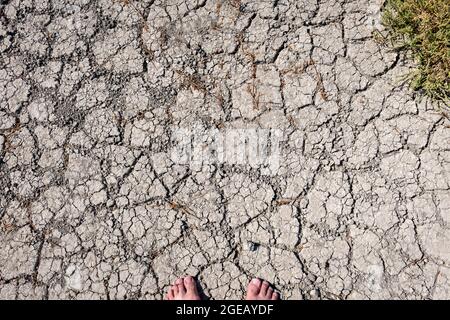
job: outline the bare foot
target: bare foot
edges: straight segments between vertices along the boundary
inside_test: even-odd
[[[248,286],[247,291],[246,300],[279,300],[279,294],[273,290],[273,289],[267,281],[262,281],[259,279],[256,278],[252,279]]]
[[[187,276],[189,277],[181,278],[177,279],[174,285],[170,287],[166,296],[167,300],[201,300],[199,295],[195,281],[192,276]]]

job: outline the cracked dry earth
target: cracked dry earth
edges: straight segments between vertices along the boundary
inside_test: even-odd
[[[372,34],[379,21],[380,1],[358,0],[286,0],[262,1],[166,0],[124,1],[100,0],[2,0],[0,10],[0,299],[160,299],[178,276],[196,275],[206,295],[214,299],[242,298],[249,279],[256,276],[272,282],[285,299],[449,299],[450,265],[450,134],[449,123],[428,100],[417,98],[399,78],[411,69],[405,58],[375,41]],[[275,128],[283,131],[278,170],[272,174],[248,165],[217,163],[196,167],[173,162],[170,155],[173,128],[194,128],[198,129]]]

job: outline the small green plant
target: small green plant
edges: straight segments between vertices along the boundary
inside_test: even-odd
[[[389,34],[387,38],[400,50],[409,50],[418,66],[416,68],[411,75],[411,84],[413,89],[422,91],[432,98],[442,101],[449,107],[450,91],[450,0],[386,0],[382,20],[383,24],[386,28]]]

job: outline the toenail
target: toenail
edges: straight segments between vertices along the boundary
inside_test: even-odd
[[[260,280],[257,278],[255,278],[251,280],[251,283],[255,285],[259,285],[260,284]]]

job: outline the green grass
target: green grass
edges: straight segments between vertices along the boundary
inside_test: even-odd
[[[411,74],[411,84],[413,89],[421,91],[434,99],[442,101],[449,107],[450,89],[450,0],[386,0],[382,21],[388,32],[388,38],[396,48],[400,50],[408,50],[417,64],[416,68]]]

